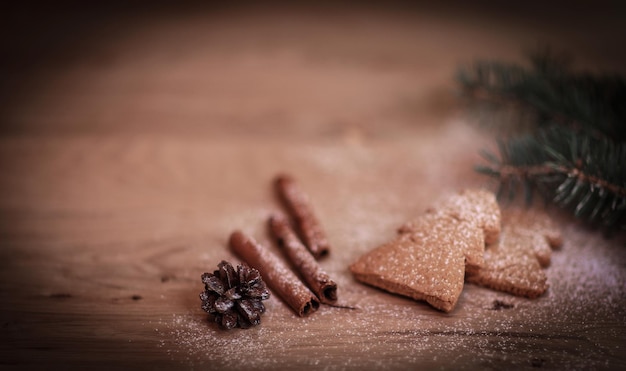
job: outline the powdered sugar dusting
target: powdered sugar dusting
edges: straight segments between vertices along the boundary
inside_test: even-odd
[[[329,272],[339,284],[341,302],[359,307],[353,310],[322,306],[319,311],[306,318],[297,317],[282,301],[274,296],[266,302],[267,310],[259,327],[245,330],[223,331],[213,324],[199,308],[163,319],[159,325],[163,327],[161,345],[171,358],[187,366],[266,369],[304,367],[331,369],[356,369],[360,368],[399,369],[413,366],[434,367],[444,365],[457,369],[520,367],[547,367],[572,369],[611,368],[620,366],[612,356],[624,345],[624,327],[607,327],[606,324],[626,323],[625,299],[626,295],[626,255],[620,240],[605,240],[600,236],[570,225],[564,230],[565,240],[563,248],[553,253],[551,266],[546,269],[550,289],[542,297],[533,300],[521,298],[472,285],[466,284],[456,309],[450,315],[437,311],[426,304],[390,294],[355,282],[347,270],[330,265]]]

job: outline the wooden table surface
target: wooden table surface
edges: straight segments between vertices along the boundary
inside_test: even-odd
[[[626,369],[626,252],[624,235],[606,238],[556,210],[550,210],[566,238],[547,271],[550,291],[533,301],[466,284],[455,311],[445,315],[426,305],[361,285],[353,279],[347,267],[362,254],[392,237],[397,226],[422,212],[434,200],[464,187],[496,187],[471,169],[479,161],[478,150],[493,145],[493,136],[470,123],[455,97],[454,70],[480,57],[520,61],[523,49],[544,43],[573,54],[581,67],[625,72],[623,51],[614,47],[624,41],[623,13],[600,7],[582,14],[570,10],[540,12],[531,7],[505,12],[484,5],[462,9],[452,3],[435,7],[275,7],[142,9],[14,9],[4,24],[12,33],[3,32],[0,152],[0,365],[4,368],[40,368],[275,369],[311,367],[315,369],[510,368]],[[341,302],[359,307],[355,310],[324,307],[308,318],[299,318],[275,295],[270,299],[260,327],[224,332],[208,321],[200,307],[201,273],[213,270],[222,259],[238,262],[225,245],[230,232],[239,228],[267,243],[265,218],[280,207],[271,190],[271,180],[279,171],[293,174],[309,194],[332,243],[332,254],[320,263],[338,283]],[[506,310],[493,305],[496,300],[514,305]]]

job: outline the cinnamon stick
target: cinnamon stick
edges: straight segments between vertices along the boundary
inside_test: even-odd
[[[306,316],[316,311],[319,307],[319,302],[315,296],[283,262],[273,253],[250,237],[240,231],[236,231],[231,234],[229,242],[231,249],[252,267],[259,271],[263,279],[272,290],[279,296],[300,316]]]
[[[337,301],[337,285],[320,266],[313,256],[301,242],[289,224],[286,218],[280,215],[272,215],[269,220],[270,231],[276,240],[278,245],[286,254],[293,265],[299,272],[308,286],[322,303],[332,304]]]
[[[302,190],[293,178],[287,175],[280,175],[275,179],[275,184],[277,192],[294,221],[301,239],[305,245],[316,259],[323,257],[329,254],[330,248],[327,238],[320,223],[314,213],[307,194],[302,191]]]

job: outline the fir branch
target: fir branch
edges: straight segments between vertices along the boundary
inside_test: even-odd
[[[569,209],[576,216],[595,223],[626,229],[626,80],[619,76],[594,74],[571,71],[568,58],[546,51],[531,54],[529,66],[524,66],[495,62],[478,62],[472,67],[459,70],[457,77],[463,96],[477,106],[512,113],[514,118],[522,117],[530,120],[504,119],[500,125],[508,135],[498,141],[499,155],[483,152],[487,165],[478,165],[476,170],[499,180],[499,198],[506,193],[512,198],[522,189],[528,202],[536,192],[560,206]],[[520,130],[519,123],[531,123]]]
[[[575,216],[594,222],[599,222],[610,227],[626,228],[626,144],[616,144],[604,138],[599,139],[589,135],[583,135],[570,129],[555,126],[533,133],[499,142],[500,155],[484,154],[485,159],[491,164],[476,167],[477,171],[497,178],[500,184],[499,195],[507,191],[512,198],[520,187],[524,188],[528,201],[534,191],[539,191],[544,197],[565,208],[572,210]]]
[[[626,80],[616,75],[595,75],[583,72],[576,73],[571,70],[566,57],[558,56],[548,51],[531,54],[529,67],[497,62],[478,62],[472,67],[458,70],[457,77],[464,97],[475,103],[482,103],[482,107],[529,112],[533,114],[532,120],[536,127],[544,127],[556,124],[565,126],[581,131],[586,131],[597,137],[607,137],[619,142],[626,141]]]

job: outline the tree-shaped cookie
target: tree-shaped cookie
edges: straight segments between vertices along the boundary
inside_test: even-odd
[[[515,295],[533,298],[540,296],[548,289],[547,278],[543,269],[550,264],[551,249],[560,247],[562,243],[562,237],[560,232],[552,223],[551,219],[544,213],[536,210],[528,209],[509,208],[502,210],[502,230],[499,240],[487,246],[485,253],[484,265],[476,271],[468,272],[467,281],[496,290],[510,293]]]
[[[401,227],[397,238],[367,253],[357,260],[350,268],[356,279],[364,283],[418,300],[424,300],[436,308],[448,312],[454,309],[463,288],[466,266],[472,265],[472,271],[480,269],[483,263],[483,257],[486,235],[491,239],[499,232],[500,216],[498,205],[493,194],[482,190],[464,192],[448,199],[419,218]]]

